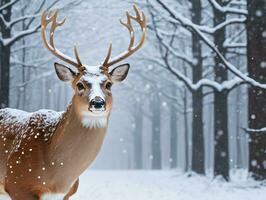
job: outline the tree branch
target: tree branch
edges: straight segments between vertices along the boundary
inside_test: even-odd
[[[4,45],[2,46],[10,46],[17,41],[22,38],[35,33],[38,31],[41,26],[40,24],[32,28],[27,30],[21,31],[16,35],[10,38],[5,38],[7,39],[0,38],[0,42]]]
[[[221,6],[218,2],[215,1],[217,0],[208,0],[211,5],[217,10],[218,10],[223,13],[230,14],[234,14],[243,15],[247,16],[248,14],[247,10],[233,8],[226,6],[225,7]]]
[[[195,27],[196,27],[201,31],[205,33],[212,34],[216,33],[216,32],[225,27],[229,25],[236,24],[244,24],[246,22],[246,18],[242,17],[244,18],[238,18],[226,20],[223,22],[214,27],[211,28],[207,26],[197,25],[195,23]]]
[[[28,19],[36,18],[36,17],[40,16],[40,14],[30,15],[28,15],[22,16],[9,22],[7,22],[4,18],[2,14],[0,14],[0,18],[1,18],[7,29],[8,27],[9,29],[13,27],[12,26],[16,25],[15,24]]]
[[[160,0],[156,0],[162,7],[163,8],[168,12],[170,16],[183,26],[188,29],[196,33],[200,38],[207,46],[213,50],[220,59],[223,65],[233,74],[241,79],[245,82],[253,86],[258,87],[265,89],[266,89],[266,84],[264,84],[260,83],[244,74],[235,67],[234,65],[227,61],[225,57],[223,56],[214,43],[209,40],[197,27],[197,26],[188,19],[179,14],[174,12],[173,10],[166,6],[167,5]]]
[[[1,11],[15,4],[19,1],[21,0],[14,0],[12,1],[11,1],[8,3],[0,7],[0,11]]]

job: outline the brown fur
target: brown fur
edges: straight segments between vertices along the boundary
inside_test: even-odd
[[[134,45],[134,37],[130,38],[129,46],[126,51],[121,54],[117,57],[111,58],[112,45],[111,44],[107,56],[102,66],[96,66],[99,70],[90,70],[90,67],[83,65],[81,62],[76,48],[74,48],[76,60],[72,59],[56,50],[53,39],[55,30],[58,26],[62,26],[64,22],[57,22],[58,11],[51,12],[48,16],[44,11],[41,20],[41,34],[44,46],[54,55],[65,62],[77,68],[78,72],[74,72],[70,68],[56,63],[55,66],[58,77],[63,81],[70,82],[75,93],[71,103],[73,103],[58,121],[47,121],[47,114],[34,113],[29,115],[29,119],[23,122],[16,120],[17,114],[13,115],[6,110],[0,110],[0,194],[8,193],[12,200],[40,200],[44,194],[65,194],[64,200],[68,200],[78,189],[78,177],[93,161],[101,148],[105,134],[107,124],[102,125],[94,127],[86,128],[82,124],[82,119],[90,112],[89,116],[98,117],[95,111],[95,106],[91,105],[92,99],[90,99],[91,89],[92,84],[101,84],[92,90],[101,94],[105,104],[101,114],[105,114],[108,121],[112,104],[112,94],[110,88],[110,84],[123,81],[126,77],[130,66],[127,64],[116,67],[109,73],[107,68],[125,59],[141,48],[144,42],[146,34],[146,18],[143,12],[141,12],[134,5],[135,17],[127,13],[127,22],[122,24],[128,29],[131,36],[134,31],[131,21],[135,21],[140,25],[142,34],[141,35],[140,42]],[[54,24],[50,28],[50,44],[46,39],[46,28],[50,23]],[[91,122],[95,122],[93,118],[88,118]],[[97,77],[104,78],[99,81]],[[92,81],[84,80],[84,77]],[[94,79],[98,83],[92,83]],[[7,116],[10,120],[5,120]],[[99,87],[102,92],[99,92]]]
[[[100,149],[105,135],[106,128],[96,129],[89,129],[83,128],[77,115],[72,108],[75,106],[70,106],[56,126],[55,131],[47,141],[45,141],[45,135],[52,125],[48,126],[45,130],[34,127],[34,123],[42,124],[44,116],[33,114],[27,123],[20,128],[19,124],[11,129],[5,129],[6,124],[0,123],[0,131],[7,139],[4,141],[0,139],[0,156],[1,160],[0,169],[0,181],[3,185],[5,190],[13,200],[33,200],[40,199],[43,194],[48,193],[62,193],[66,194],[65,199],[66,200],[77,191],[78,185],[77,179],[80,175],[91,163],[94,160]],[[17,133],[18,127],[27,137],[21,137],[21,132]],[[4,153],[7,148],[10,153]],[[15,145],[19,143],[19,147]]]

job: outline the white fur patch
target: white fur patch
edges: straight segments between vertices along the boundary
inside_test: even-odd
[[[96,97],[101,97],[103,100],[105,97],[105,96],[101,88],[100,84],[101,84],[108,78],[104,75],[100,74],[92,74],[88,73],[83,76],[83,80],[91,84],[91,88],[89,96],[90,100],[91,100]]]
[[[105,114],[98,113],[100,114],[96,114],[85,112],[83,112],[82,115],[83,115],[82,122],[83,127],[92,129],[93,128],[98,129],[96,128],[101,128],[106,127],[108,122],[107,117],[108,116],[104,113]]]
[[[44,194],[41,198],[41,200],[63,200],[65,196],[65,194],[61,193],[57,194],[47,193],[48,194]]]
[[[105,96],[101,88],[99,83],[92,83],[94,82],[91,83],[92,85],[91,91],[89,95],[90,100],[91,100],[96,97],[99,97],[103,99],[105,98]]]

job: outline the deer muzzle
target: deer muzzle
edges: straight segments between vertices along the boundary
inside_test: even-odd
[[[100,97],[97,97],[93,98],[90,102],[89,110],[93,112],[105,111],[105,107],[106,103],[105,103],[104,99],[103,99]]]

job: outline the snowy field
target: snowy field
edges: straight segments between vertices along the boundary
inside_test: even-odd
[[[266,186],[262,187],[257,182],[250,180],[234,181],[230,183],[226,183],[218,180],[213,180],[195,175],[190,178],[175,171],[95,171],[91,170],[86,172],[81,178],[78,193],[71,199],[76,200],[255,200],[266,200]]]

